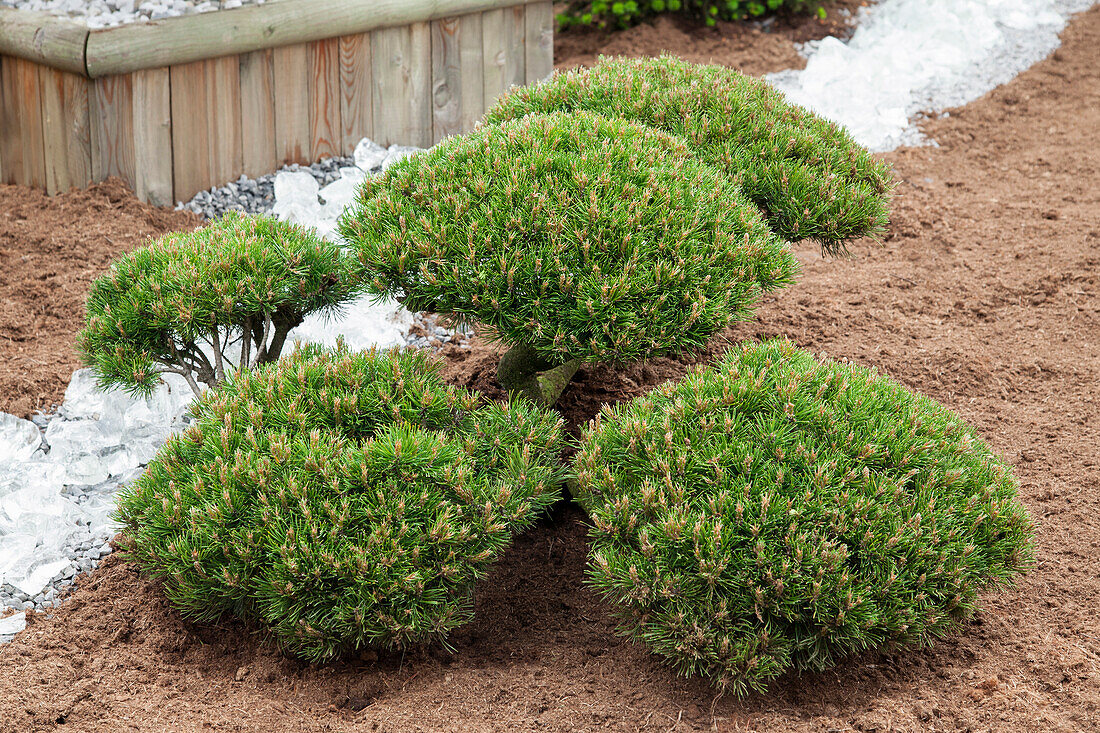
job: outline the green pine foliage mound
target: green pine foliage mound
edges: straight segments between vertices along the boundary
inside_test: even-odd
[[[336,245],[303,228],[267,217],[251,217],[231,212],[208,226],[192,232],[169,233],[115,261],[108,272],[93,283],[86,305],[86,324],[77,341],[85,363],[94,369],[103,387],[120,387],[132,393],[147,394],[157,386],[162,373],[182,374],[197,394],[199,382],[215,387],[239,365],[252,366],[277,360],[290,330],[311,313],[334,313],[360,291],[354,260]]]
[[[401,162],[379,178],[368,179],[341,221],[341,233],[357,252],[371,291],[398,298],[408,309],[457,314],[489,326],[502,341],[528,349],[551,366],[575,360],[627,362],[701,346],[707,338],[733,320],[747,317],[761,292],[788,285],[798,269],[787,244],[771,233],[757,210],[722,172],[689,154],[683,141],[646,125],[584,113],[529,116],[482,128]]]
[[[600,28],[626,28],[664,13],[677,13],[709,26],[716,25],[717,21],[734,21],[760,17],[781,11],[787,11],[797,13],[815,11],[822,17],[826,17],[822,0],[571,0],[557,17],[562,27],[581,26],[594,26]]]
[[[590,579],[622,611],[624,632],[667,659],[683,673],[700,673],[734,694],[757,689],[790,668],[822,670],[851,653],[895,643],[926,643],[974,612],[981,588],[1009,580],[1032,562],[1031,526],[1011,471],[962,421],[940,405],[864,368],[820,361],[784,341],[745,345],[714,366],[624,405],[606,409],[586,430],[576,464],[578,496],[593,521]]]
[[[277,363],[239,373],[195,403],[193,426],[168,441],[142,477],[123,492],[117,514],[125,529],[129,554],[144,570],[162,578],[169,598],[185,616],[206,621],[229,613],[265,625],[286,651],[314,661],[366,647],[398,648],[439,638],[471,617],[471,590],[514,536],[559,497],[561,419],[526,402],[498,404],[442,383],[437,365],[418,352],[354,352],[303,347]]]
[[[684,138],[699,157],[728,171],[749,199],[763,211],[771,229],[788,240],[815,239],[829,252],[842,251],[845,241],[867,235],[876,236],[884,232],[893,180],[889,168],[856,143],[843,127],[787,102],[782,94],[761,80],[726,67],[693,64],[671,56],[644,59],[602,58],[597,66],[569,71],[540,84],[519,89],[502,99],[487,115],[487,122],[495,123],[528,115],[584,110],[605,116],[641,122]]]

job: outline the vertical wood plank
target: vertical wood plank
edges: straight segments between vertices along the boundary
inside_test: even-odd
[[[7,136],[11,134],[12,126],[9,120],[10,112],[6,112],[10,107],[4,83],[4,63],[5,57],[0,54],[0,185],[7,182],[4,158],[8,144],[6,140]]]
[[[340,93],[342,136],[342,150],[350,153],[362,138],[373,138],[374,133],[373,122],[372,59],[370,33],[341,37],[340,42]]]
[[[204,183],[204,187],[223,184],[239,177],[243,169],[242,122],[241,118],[239,60],[235,55],[204,61],[207,98],[207,106],[209,113],[207,138],[213,142],[210,148],[210,178]]]
[[[374,78],[372,85],[374,133],[378,144],[388,146],[401,140],[411,125],[407,97],[409,90],[409,55],[411,51],[411,38],[408,26],[373,30],[371,37]]]
[[[484,79],[483,88],[483,100],[486,108],[491,108],[508,87],[506,74],[505,9],[496,9],[483,12],[482,17]]]
[[[14,182],[31,187],[46,188],[46,169],[44,153],[42,101],[42,93],[37,65],[23,59],[9,57],[5,62],[6,76],[10,75],[8,100],[14,100],[14,115],[19,119],[14,150],[9,149],[12,159],[12,168],[16,173]]]
[[[67,134],[68,162],[69,169],[68,176],[71,186],[83,187],[89,184],[93,179],[92,151],[91,142],[92,131],[89,98],[92,81],[76,74],[65,73],[63,80],[64,117]]]
[[[117,175],[133,187],[135,178],[133,134],[132,76],[128,74],[95,79],[95,141],[93,153],[98,159],[98,165],[93,159],[93,166],[98,180]]]
[[[449,18],[431,22],[432,42],[432,69],[433,145],[443,139],[461,132],[462,89],[461,76],[461,26],[458,18]]]
[[[429,21],[410,24],[411,46],[409,76],[409,96],[405,103],[410,104],[410,117],[412,124],[406,144],[423,148],[431,147],[432,141],[432,103],[431,94],[432,60],[431,30]]]
[[[311,162],[322,157],[342,155],[342,133],[340,89],[339,39],[333,38],[309,43],[309,96],[310,154]]]
[[[554,21],[553,3],[548,0],[540,0],[526,6],[526,22],[525,46],[526,60],[526,84],[532,84],[544,80],[553,73],[553,43]]]
[[[280,166],[293,163],[310,164],[309,53],[305,44],[275,48],[273,52],[275,104],[276,164]]]
[[[462,132],[469,132],[481,118],[486,110],[484,76],[484,51],[482,25],[482,14],[472,13],[461,17],[459,30],[461,103],[460,118],[460,127]]]
[[[524,5],[518,5],[504,10],[505,53],[505,79],[506,89],[516,86],[523,86],[526,82],[526,52],[525,48],[526,30],[526,14]]]
[[[133,73],[133,115],[135,172],[134,191],[138,199],[160,206],[166,206],[174,203],[172,123],[170,84],[170,73],[168,68],[139,70]]]
[[[255,177],[273,172],[276,168],[275,103],[273,73],[273,50],[267,49],[240,55],[241,118],[244,123],[242,127],[243,172],[250,177]]]
[[[205,89],[206,82],[204,62],[200,61],[170,67],[171,100],[170,105],[173,122],[172,141],[174,194],[178,199],[186,201],[205,188],[210,176],[208,164],[211,145],[208,139],[207,122],[209,114]]]
[[[41,99],[46,191],[50,196],[67,190],[73,186],[70,178],[68,131],[65,119],[65,72],[39,65],[38,70],[42,97]]]

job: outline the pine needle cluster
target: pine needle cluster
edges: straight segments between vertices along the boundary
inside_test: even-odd
[[[267,217],[251,217],[231,212],[204,228],[191,232],[171,232],[116,260],[108,273],[93,282],[86,306],[86,323],[77,340],[85,363],[94,369],[103,387],[120,387],[132,393],[147,394],[155,388],[162,373],[181,373],[198,395],[200,382],[212,387],[224,380],[238,365],[253,366],[278,360],[288,332],[312,312],[331,313],[353,298],[360,288],[354,261],[336,245],[303,228]]]
[[[580,499],[593,520],[590,580],[622,609],[624,632],[666,658],[683,673],[701,673],[734,694],[756,689],[790,668],[819,670],[834,664],[846,654],[896,643],[925,643],[973,613],[980,588],[1009,580],[1031,563],[1030,520],[1017,498],[1017,484],[1009,469],[964,423],[942,406],[864,368],[817,360],[784,341],[745,345],[714,366],[627,404],[605,410],[586,430],[575,467]]]
[[[370,290],[398,298],[410,309],[457,314],[488,326],[505,342],[524,345],[549,365],[580,361],[628,362],[697,347],[730,321],[748,317],[760,293],[791,283],[798,267],[786,243],[770,232],[760,213],[723,172],[691,155],[683,140],[643,124],[578,112],[528,116],[481,128],[393,166],[383,177],[368,179],[341,221],[340,232],[357,252]]]
[[[487,403],[477,394],[444,385],[435,363],[419,352],[350,352],[342,346],[332,352],[309,345],[274,364],[239,372],[193,406],[194,425],[170,439],[142,477],[121,496],[117,517],[125,525],[130,555],[148,572],[163,578],[169,599],[188,617],[209,621],[228,613],[265,624],[285,650],[312,661],[366,647],[398,647],[439,638],[471,617],[471,589],[516,534],[558,498],[562,420],[525,402]]]
[[[602,58],[596,66],[566,72],[538,85],[521,88],[502,99],[485,117],[490,124],[537,114],[583,110],[609,117],[640,122],[682,137],[702,159],[724,169],[763,212],[771,229],[789,241],[817,239],[827,253],[843,251],[846,241],[866,235],[876,236],[884,232],[893,181],[889,168],[856,143],[843,127],[785,101],[783,95],[763,81],[726,67],[693,64],[671,56],[644,59]]]

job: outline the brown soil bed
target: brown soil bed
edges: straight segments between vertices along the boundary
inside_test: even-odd
[[[1100,6],[1072,21],[1058,53],[987,97],[927,126],[941,147],[903,150],[886,156],[896,167],[900,183],[890,234],[882,245],[858,242],[847,260],[822,259],[811,245],[799,247],[802,282],[764,302],[757,320],[726,333],[703,354],[612,371],[584,372],[564,397],[563,410],[574,425],[590,417],[600,403],[628,398],[685,372],[688,362],[711,359],[729,340],[786,334],[804,347],[877,367],[959,412],[1014,464],[1037,527],[1038,566],[1013,589],[985,594],[984,608],[969,624],[931,648],[864,654],[827,673],[785,677],[765,695],[719,700],[704,683],[678,678],[647,652],[616,637],[607,607],[582,583],[586,549],[583,517],[567,508],[521,537],[478,591],[475,621],[451,635],[452,653],[437,647],[313,668],[281,657],[242,624],[192,625],[169,608],[158,587],[115,556],[89,577],[52,617],[35,616],[14,643],[0,649],[0,731],[448,731],[585,730],[652,731],[1079,731],[1100,729],[1100,405],[1100,224],[1100,68],[1094,63],[1100,40]],[[469,355],[450,354],[446,372],[452,381],[493,391],[494,349],[478,343]],[[123,214],[106,208],[98,227]]]
[[[871,4],[868,0],[838,0],[826,3],[829,12],[824,20],[812,14],[793,14],[774,17],[765,24],[754,22],[721,22],[712,28],[703,27],[674,15],[663,15],[630,29],[610,31],[575,26],[555,35],[555,67],[561,69],[592,65],[600,55],[623,56],[653,56],[670,53],[695,63],[717,63],[734,66],[745,73],[757,75],[806,65],[794,44],[823,38],[832,35],[845,39],[852,29],[854,16],[858,9]]]
[[[0,184],[0,411],[26,416],[36,410],[48,411],[62,396],[72,373],[79,365],[73,337],[82,324],[84,301],[91,281],[105,270],[114,256],[142,244],[149,236],[197,225],[198,219],[191,213],[157,208],[137,202],[121,180],[113,179],[84,190],[76,190],[51,198],[40,191]]]

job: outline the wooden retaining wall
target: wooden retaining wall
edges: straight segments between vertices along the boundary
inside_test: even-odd
[[[272,0],[267,4],[100,30],[39,13],[0,8],[0,182],[44,188],[51,194],[117,175],[131,184],[140,199],[163,205],[189,199],[199,191],[246,175],[262,175],[288,163],[309,163],[325,156],[348,154],[360,139],[427,147],[445,137],[469,130],[504,90],[548,77],[553,67],[553,0]]]

